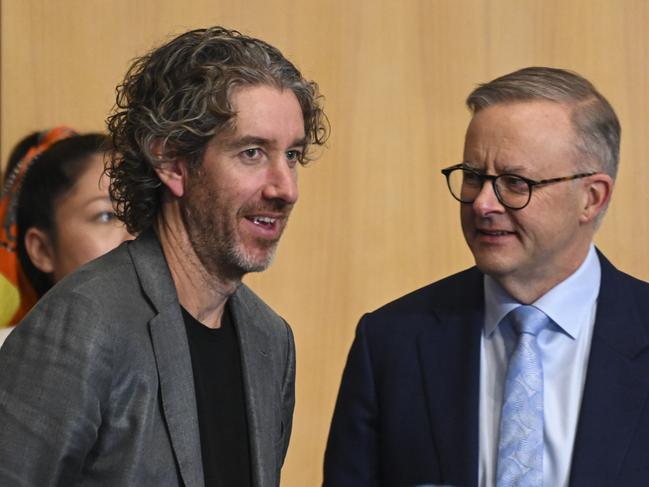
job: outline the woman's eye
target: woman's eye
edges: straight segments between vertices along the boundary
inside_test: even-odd
[[[96,220],[100,222],[101,223],[108,223],[113,221],[115,217],[115,216],[114,212],[110,211],[104,211],[100,213],[96,216]]]

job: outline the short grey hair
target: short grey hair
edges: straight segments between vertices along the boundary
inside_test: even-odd
[[[574,107],[571,118],[578,139],[577,149],[589,161],[593,161],[600,167],[596,168],[606,173],[615,180],[619,162],[621,128],[618,118],[609,102],[595,88],[592,83],[576,73],[567,70],[545,67],[528,67],[500,77],[479,86],[467,97],[466,104],[474,115],[481,110],[495,104],[541,100],[547,100]]]

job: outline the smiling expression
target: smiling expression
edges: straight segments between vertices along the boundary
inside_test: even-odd
[[[181,202],[181,213],[194,251],[207,271],[221,277],[240,278],[244,273],[264,270],[270,263],[293,206],[298,197],[297,180],[297,167],[305,146],[304,120],[298,100],[292,91],[261,85],[239,89],[232,95],[231,103],[236,115],[234,128],[217,135],[207,145],[202,163],[188,172],[185,196]]]

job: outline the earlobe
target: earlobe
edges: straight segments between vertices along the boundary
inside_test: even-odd
[[[601,172],[590,177],[586,184],[585,202],[582,213],[581,218],[582,223],[587,223],[596,219],[607,207],[610,200],[614,184],[612,178],[608,175]]]
[[[30,227],[25,234],[24,241],[26,253],[34,266],[43,273],[50,274],[54,272],[54,249],[49,234],[41,229],[34,227]]]
[[[172,195],[177,198],[181,198],[184,194],[184,188],[186,176],[186,167],[183,161],[174,160],[174,161],[161,162],[160,164],[155,166],[154,169],[161,181],[167,188]]]

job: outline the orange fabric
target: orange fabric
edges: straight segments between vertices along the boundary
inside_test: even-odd
[[[19,300],[15,300],[15,292],[4,292],[0,296],[0,327],[15,325],[37,301],[38,297],[32,288],[19,263],[16,251],[16,240],[17,234],[15,209],[22,179],[33,160],[55,142],[76,134],[72,129],[63,126],[54,128],[42,134],[38,145],[31,148],[17,165],[11,174],[7,174],[0,198],[0,278],[18,291]]]

